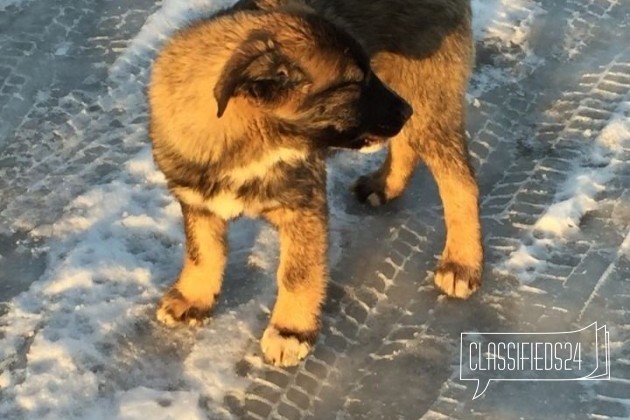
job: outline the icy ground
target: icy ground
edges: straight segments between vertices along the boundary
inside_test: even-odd
[[[230,229],[231,252],[224,292],[211,324],[198,330],[170,330],[153,320],[156,299],[178,272],[183,242],[179,210],[152,164],[146,130],[147,114],[144,92],[152,57],[166,37],[187,20],[224,6],[220,0],[109,1],[85,0],[0,1],[0,418],[289,418],[627,418],[630,414],[630,4],[625,0],[474,0],[477,66],[469,92],[469,127],[471,149],[481,184],[487,267],[482,291],[468,302],[453,302],[433,289],[431,271],[445,239],[435,184],[422,168],[404,197],[381,210],[371,210],[355,203],[346,188],[354,178],[374,167],[383,156],[367,157],[344,152],[330,160],[331,280],[323,333],[313,355],[299,367],[282,371],[262,364],[257,343],[274,299],[277,240],[274,231],[257,221],[241,220]],[[459,380],[459,338],[462,331],[569,331],[596,321],[609,327],[611,340],[612,380],[550,384],[530,382],[492,384],[484,396],[472,401],[475,386]]]

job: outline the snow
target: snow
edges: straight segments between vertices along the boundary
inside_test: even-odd
[[[535,230],[546,235],[565,236],[572,232],[579,230],[579,222],[584,214],[596,208],[597,203],[594,198],[597,193],[605,189],[605,184],[611,177],[610,171],[590,170],[573,174],[563,190],[565,196],[570,197],[565,200],[557,202],[547,209],[546,213],[535,223]]]
[[[138,377],[129,381],[140,386],[132,392],[109,394],[101,389],[107,384],[108,366],[123,362],[132,363],[137,355],[115,355],[109,349],[113,341],[125,340],[138,325],[153,330],[164,339],[179,339],[152,321],[154,306],[162,290],[175,275],[182,252],[182,233],[179,207],[166,191],[163,179],[153,167],[149,150],[145,149],[127,164],[126,176],[107,185],[98,186],[78,197],[66,208],[65,216],[50,229],[49,268],[42,279],[13,301],[3,327],[4,336],[0,343],[0,358],[7,361],[15,359],[25,339],[24,335],[36,332],[29,349],[25,378],[11,390],[17,406],[43,418],[69,418],[91,416],[107,405],[117,408],[123,418],[138,418],[138,414],[168,398],[179,401],[168,409],[176,413],[186,399],[197,401],[199,392],[219,402],[226,389],[241,386],[244,381],[233,373],[234,362],[242,357],[252,334],[252,321],[235,314],[249,314],[253,317],[260,302],[251,301],[214,317],[210,327],[198,332],[181,369],[181,379],[195,392],[170,394],[161,392],[170,378],[146,383],[148,373],[137,372]],[[12,381],[4,371],[2,383]],[[143,383],[155,387],[153,391],[141,387]],[[5,403],[0,412],[12,409]],[[158,365],[150,369],[162,370]]]
[[[0,12],[4,11],[4,10],[10,6],[18,6],[19,4],[24,2],[26,0],[0,0]]]
[[[198,393],[190,392],[163,392],[157,391],[143,387],[139,387],[126,392],[120,397],[120,405],[117,417],[122,420],[135,420],[147,418],[156,419],[175,419],[182,418],[194,420],[201,420],[206,418],[204,414],[198,407]]]
[[[576,162],[574,168],[556,194],[553,202],[531,228],[527,243],[522,244],[508,259],[499,271],[516,275],[525,282],[531,281],[544,269],[549,251],[579,234],[581,219],[589,212],[595,211],[600,204],[598,194],[606,189],[606,185],[626,163],[622,155],[630,149],[630,101],[623,101],[593,143],[587,146],[581,162]]]
[[[0,418],[10,418],[23,409],[31,419],[113,418],[131,419],[206,418],[199,404],[206,400],[214,418],[230,417],[221,407],[226,393],[242,393],[248,382],[233,369],[244,358],[254,365],[261,362],[254,350],[275,296],[274,274],[278,256],[278,237],[270,227],[248,220],[236,222],[230,231],[231,260],[248,265],[248,294],[222,300],[209,325],[194,331],[171,330],[154,322],[155,304],[165,287],[176,277],[182,256],[183,233],[179,206],[166,190],[164,178],[154,166],[148,145],[129,160],[110,183],[92,186],[66,206],[62,217],[51,225],[38,226],[31,235],[46,240],[47,268],[43,276],[27,291],[14,298],[0,321],[0,390],[8,396],[0,401]],[[624,103],[595,142],[586,167],[578,167],[552,205],[535,225],[536,239],[513,254],[504,269],[530,279],[544,263],[544,250],[557,238],[577,233],[582,215],[598,207],[597,194],[614,175],[618,159],[630,140],[630,103]],[[142,86],[134,79],[126,81],[125,64],[137,56],[158,48],[173,31],[195,18],[228,6],[230,1],[197,0],[193,1],[164,0],[161,9],[148,19],[141,31],[109,70],[110,77],[120,85],[98,101],[106,110],[117,104],[132,110],[143,100]],[[519,46],[526,62],[537,62],[527,45],[533,17],[541,11],[533,0],[473,0],[476,39],[506,47]],[[344,225],[354,217],[345,212],[341,197],[331,194],[331,264],[340,258]],[[472,97],[514,76],[499,68],[485,68],[477,71]],[[351,175],[342,175],[348,167],[371,158],[343,152],[332,160],[331,179],[347,185]],[[82,140],[82,136],[64,139],[64,146],[69,148]],[[16,1],[0,0],[0,10]],[[523,286],[526,292],[541,293],[539,289]],[[62,45],[55,53],[64,55],[68,49]],[[89,127],[78,131],[89,138]],[[80,125],[80,115],[73,120]]]
[[[558,195],[557,200],[536,223],[535,230],[546,235],[565,236],[580,229],[579,223],[584,214],[597,208],[597,193],[604,190],[607,184],[613,177],[618,166],[623,163],[619,159],[620,154],[630,146],[630,102],[623,102],[618,111],[596,139],[589,152],[581,168],[577,169],[567,180]]]
[[[477,0],[472,2],[474,25],[473,29],[476,39],[493,38],[501,40],[502,43],[507,44],[511,43],[515,45],[520,45],[526,43],[530,31],[530,27],[533,17],[530,11],[535,3],[531,0]]]
[[[543,62],[533,53],[529,45],[529,40],[533,27],[534,19],[544,12],[534,0],[472,0],[473,30],[477,42],[482,41],[483,48],[502,50],[502,59],[518,63],[515,71],[507,72],[500,63],[494,62],[490,65],[482,62],[481,68],[473,75],[469,92],[469,99],[471,103],[484,92],[514,80],[522,78]]]

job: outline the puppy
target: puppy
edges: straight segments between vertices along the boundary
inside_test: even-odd
[[[229,221],[240,216],[263,217],[278,229],[281,244],[278,274],[278,296],[268,325],[260,342],[266,361],[281,366],[295,365],[307,355],[318,334],[320,310],[325,294],[327,275],[327,214],[325,156],[328,148],[337,147],[356,149],[382,142],[399,134],[412,114],[412,106],[384,84],[371,67],[369,54],[352,35],[308,5],[292,1],[246,1],[180,31],[165,46],[154,63],[149,90],[150,133],[155,161],[167,179],[169,189],[181,204],[186,236],[185,258],[178,278],[162,298],[157,313],[158,319],[167,324],[186,323],[194,326],[208,316],[219,295],[228,250],[226,236]],[[389,191],[370,191],[391,198]]]

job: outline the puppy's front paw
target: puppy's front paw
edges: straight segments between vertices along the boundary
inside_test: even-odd
[[[261,346],[264,357],[267,362],[276,366],[280,366],[285,367],[297,365],[300,361],[306,357],[314,344],[319,331],[299,332],[280,328],[270,325],[265,331],[261,340]]]
[[[439,262],[435,275],[435,286],[449,296],[462,299],[467,299],[476,291],[481,287],[481,278],[482,270],[479,268],[466,266],[452,261]]]
[[[171,288],[161,299],[156,315],[159,321],[167,325],[174,325],[180,323],[186,324],[190,326],[202,325],[211,313],[212,305],[206,306],[195,305],[183,296],[181,292],[175,288]]]
[[[361,176],[354,184],[352,187],[353,192],[358,200],[363,203],[367,203],[374,207],[380,206],[386,203],[387,200],[383,184],[374,176]]]

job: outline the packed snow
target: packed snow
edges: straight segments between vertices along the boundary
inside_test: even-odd
[[[524,281],[532,280],[545,268],[546,262],[545,258],[552,249],[563,242],[576,237],[579,233],[581,220],[589,212],[596,210],[599,204],[598,194],[606,189],[606,184],[611,181],[617,172],[627,164],[623,157],[630,148],[630,102],[624,101],[620,105],[600,134],[585,150],[582,161],[577,161],[574,168],[556,194],[553,202],[531,228],[525,243],[508,258],[503,267],[506,273],[516,274]]]
[[[473,31],[477,40],[484,39],[483,47],[502,51],[502,60],[520,63],[513,70],[508,72],[499,62],[486,63],[482,60],[480,69],[473,75],[469,92],[469,99],[478,97],[487,90],[523,77],[543,62],[534,54],[529,45],[529,40],[534,19],[544,12],[534,0],[479,0],[472,2],[473,20]]]
[[[24,2],[26,0],[0,0],[0,12],[1,12],[10,6],[17,6]]]
[[[47,267],[43,276],[26,291],[12,300],[0,321],[0,391],[3,395],[0,405],[0,418],[10,418],[25,410],[31,419],[111,418],[113,413],[120,419],[165,418],[206,418],[200,404],[216,418],[231,416],[222,406],[226,393],[243,393],[247,382],[233,367],[244,358],[254,364],[260,362],[256,346],[275,296],[274,273],[277,262],[278,243],[274,230],[260,223],[246,220],[235,223],[230,232],[231,264],[247,266],[246,270],[227,274],[236,291],[221,300],[210,324],[199,330],[171,330],[154,322],[155,304],[165,287],[176,277],[182,257],[183,233],[179,206],[166,190],[164,178],[154,166],[148,145],[126,163],[112,182],[94,186],[70,202],[59,220],[31,231],[45,244],[40,251],[47,253]],[[630,102],[624,102],[594,144],[583,166],[578,166],[551,206],[532,229],[532,241],[514,253],[504,266],[527,280],[544,262],[544,247],[578,230],[581,216],[597,207],[597,194],[614,175],[620,152],[630,147]],[[207,0],[164,0],[161,8],[148,21],[109,71],[112,81],[120,83],[98,102],[103,105],[118,103],[129,109],[139,106],[143,86],[135,79],[125,81],[125,62],[158,48],[174,31],[192,19],[215,12],[231,2]],[[524,60],[537,61],[527,45],[532,18],[540,11],[533,0],[477,0],[473,1],[475,17],[475,36],[499,47],[518,48]],[[517,76],[499,68],[485,67],[476,72],[471,97]],[[352,218],[332,196],[331,262],[341,253],[339,244],[344,222]],[[334,159],[331,177],[345,177],[340,172],[360,157],[344,153]],[[14,1],[0,0],[0,10]],[[69,139],[68,148],[81,139]]]

